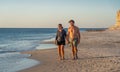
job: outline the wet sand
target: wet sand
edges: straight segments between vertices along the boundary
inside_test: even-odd
[[[65,51],[65,60],[62,61],[58,60],[57,53],[57,49],[38,50],[25,52],[22,53],[28,54],[32,54],[31,59],[34,59],[41,62],[37,65],[31,68],[26,69],[19,72],[120,72],[120,31],[96,31],[94,32],[85,32],[81,33],[82,39],[81,37],[81,42],[78,47],[78,53],[79,59],[77,60],[72,60],[71,55],[71,48],[68,46],[66,46]]]

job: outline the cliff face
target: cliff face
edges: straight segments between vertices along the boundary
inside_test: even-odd
[[[120,9],[117,13],[116,20],[116,24],[108,29],[113,30],[120,30]]]

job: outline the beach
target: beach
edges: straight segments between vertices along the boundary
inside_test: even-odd
[[[71,48],[67,45],[65,48],[65,60],[58,60],[57,52],[57,48],[49,49],[38,50],[28,51],[22,52],[22,54],[31,54],[31,57],[28,58],[36,60],[40,62],[41,63],[37,65],[27,69],[19,71],[20,72],[120,72],[120,37],[120,32],[119,30],[111,31],[105,30],[107,31],[100,31],[82,32],[81,35],[81,41],[79,45],[78,46],[78,53],[79,59],[77,60],[72,60],[71,55]]]
[[[120,72],[120,0],[0,0],[0,72]],[[81,35],[81,40],[80,38]]]

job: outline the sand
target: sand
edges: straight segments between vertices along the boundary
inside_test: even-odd
[[[81,37],[81,42],[78,47],[78,53],[79,59],[77,60],[72,60],[71,55],[71,48],[68,46],[66,46],[65,51],[65,60],[61,61],[57,59],[57,49],[38,50],[25,52],[22,53],[28,54],[32,54],[31,58],[41,62],[37,65],[31,68],[20,71],[21,72],[120,72],[120,37],[120,31],[98,31],[96,32],[85,32],[81,33],[82,39]]]

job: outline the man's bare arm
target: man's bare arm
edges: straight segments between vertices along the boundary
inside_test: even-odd
[[[79,31],[78,29],[78,34],[80,40],[81,38],[80,29]]]
[[[69,34],[69,29],[68,27],[67,37],[66,35],[67,42],[69,42],[69,36],[70,32]]]
[[[78,29],[78,42],[80,43],[81,36],[79,28]]]

